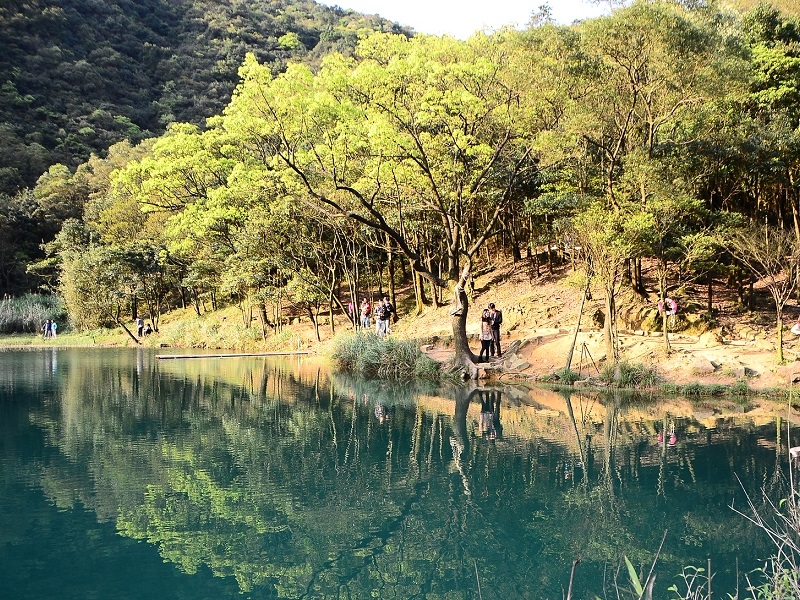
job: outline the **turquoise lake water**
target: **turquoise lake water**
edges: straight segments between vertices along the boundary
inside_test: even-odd
[[[665,598],[684,565],[712,566],[715,599],[744,586],[744,577],[773,552],[768,540],[730,507],[747,512],[745,489],[761,509],[764,494],[779,501],[788,491],[787,447],[800,441],[781,419],[751,412],[747,403],[557,393],[553,391],[388,384],[335,376],[308,359],[245,358],[157,360],[153,352],[131,349],[51,349],[0,352],[0,598],[29,599],[419,598],[434,599],[563,598],[575,558],[575,599],[608,594],[624,555],[646,572],[664,539],[657,565],[656,598]],[[628,585],[623,567],[618,583]]]

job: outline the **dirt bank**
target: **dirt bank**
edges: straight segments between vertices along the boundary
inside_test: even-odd
[[[778,364],[774,320],[767,304],[762,311],[742,312],[729,292],[720,286],[714,290],[714,320],[707,324],[701,322],[700,313],[704,311],[705,297],[691,289],[683,290],[680,305],[697,309],[697,314],[686,312],[681,315],[681,325],[688,330],[670,333],[671,353],[665,353],[662,333],[636,329],[641,323],[635,319],[621,319],[620,339],[623,359],[633,362],[655,365],[664,379],[673,383],[730,384],[745,380],[751,389],[761,390],[778,387],[788,387],[790,380],[800,378],[800,362],[796,361],[800,347],[796,336],[787,330],[800,312],[796,304],[786,308],[784,343],[785,364]],[[524,263],[499,268],[476,279],[476,292],[470,314],[468,333],[474,336],[473,349],[478,352],[478,309],[493,301],[503,311],[504,321],[501,331],[504,349],[519,342],[519,349],[503,363],[506,369],[527,378],[537,378],[564,368],[573,338],[581,299],[580,291],[569,285],[569,267],[551,275],[533,277]],[[602,332],[592,316],[602,311],[603,298],[595,297],[586,304],[570,368],[585,375],[595,375],[606,361]],[[418,317],[405,317],[395,324],[396,335],[432,339],[426,350],[434,358],[445,362],[453,355],[447,344],[451,335],[447,306],[436,310],[430,309]],[[655,309],[655,293],[651,299],[626,293],[621,302],[621,313],[627,315],[653,313]]]

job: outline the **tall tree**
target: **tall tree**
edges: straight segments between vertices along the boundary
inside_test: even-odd
[[[387,236],[409,260],[413,269],[435,285],[454,289],[453,329],[457,361],[474,368],[474,358],[465,339],[468,302],[464,289],[475,255],[498,227],[498,217],[512,200],[518,180],[536,166],[522,124],[530,125],[535,118],[527,114],[523,96],[504,79],[504,71],[511,61],[503,37],[475,36],[465,43],[448,38],[421,37],[410,40],[400,36],[376,34],[359,43],[358,60],[329,56],[318,75],[302,65],[294,65],[276,79],[251,56],[242,69],[243,80],[220,125],[235,138],[250,165],[260,161],[264,170],[280,170],[289,195],[318,211],[359,222]],[[428,238],[442,240],[443,277],[434,269],[414,242],[416,231],[434,232]]]

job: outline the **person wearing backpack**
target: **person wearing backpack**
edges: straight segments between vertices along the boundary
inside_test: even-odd
[[[489,303],[489,315],[491,320],[492,340],[490,351],[490,356],[501,356],[500,339],[500,326],[503,321],[502,316],[502,312],[496,308],[494,303]]]

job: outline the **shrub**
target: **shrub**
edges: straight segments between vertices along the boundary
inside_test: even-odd
[[[633,363],[625,361],[621,361],[615,364],[606,364],[600,374],[600,379],[605,383],[619,387],[642,388],[652,388],[657,386],[661,383],[662,379],[656,367],[639,363]]]
[[[56,295],[32,294],[27,294],[20,297],[0,300],[0,333],[39,333],[44,322],[48,319],[53,319],[61,325],[61,332],[64,328],[65,315],[61,300]]]
[[[376,377],[386,379],[429,378],[438,378],[440,374],[439,364],[423,354],[413,341],[400,341],[393,338],[383,338],[373,333],[359,333],[342,335],[337,338],[332,356],[340,371],[353,373],[366,377]]]
[[[581,377],[580,373],[574,371],[565,367],[550,374],[546,374],[539,379],[545,383],[562,383],[567,385],[571,385],[576,381],[582,378]]]

